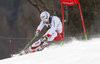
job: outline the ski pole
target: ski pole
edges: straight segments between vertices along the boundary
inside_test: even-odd
[[[36,37],[36,35],[26,46],[20,53],[21,54],[30,44]]]

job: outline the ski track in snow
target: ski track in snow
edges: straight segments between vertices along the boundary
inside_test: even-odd
[[[68,43],[63,45],[62,47],[59,47],[55,45],[56,46],[51,46],[47,48],[46,48],[42,51],[34,53],[24,55],[20,56],[12,57],[13,58],[8,58],[1,60],[0,59],[0,64],[100,64],[100,38],[96,38],[89,40],[85,41],[81,41],[75,40],[75,39]]]

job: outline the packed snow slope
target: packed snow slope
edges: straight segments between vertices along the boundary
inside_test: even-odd
[[[54,45],[56,46],[50,46],[49,48],[45,48],[43,51],[29,54],[24,55],[11,58],[7,58],[7,59],[0,60],[0,64],[100,64],[100,38],[96,38],[94,39],[93,39],[85,41],[79,41],[74,39],[74,40],[68,43],[63,45],[62,47],[58,46]]]

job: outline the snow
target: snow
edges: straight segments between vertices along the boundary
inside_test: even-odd
[[[80,41],[76,40],[75,39],[70,42],[63,45],[62,47],[54,45],[55,46],[51,46],[48,48],[46,48],[42,51],[34,53],[24,55],[20,56],[18,56],[14,57],[1,60],[0,59],[0,64],[100,64],[100,45],[99,41],[100,43],[100,38],[96,38],[89,40],[85,41],[84,39],[84,41]]]

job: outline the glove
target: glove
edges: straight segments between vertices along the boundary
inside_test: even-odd
[[[43,42],[47,41],[48,37],[49,36],[45,36],[40,40]]]
[[[35,35],[36,37],[41,33],[39,31],[36,31]]]

